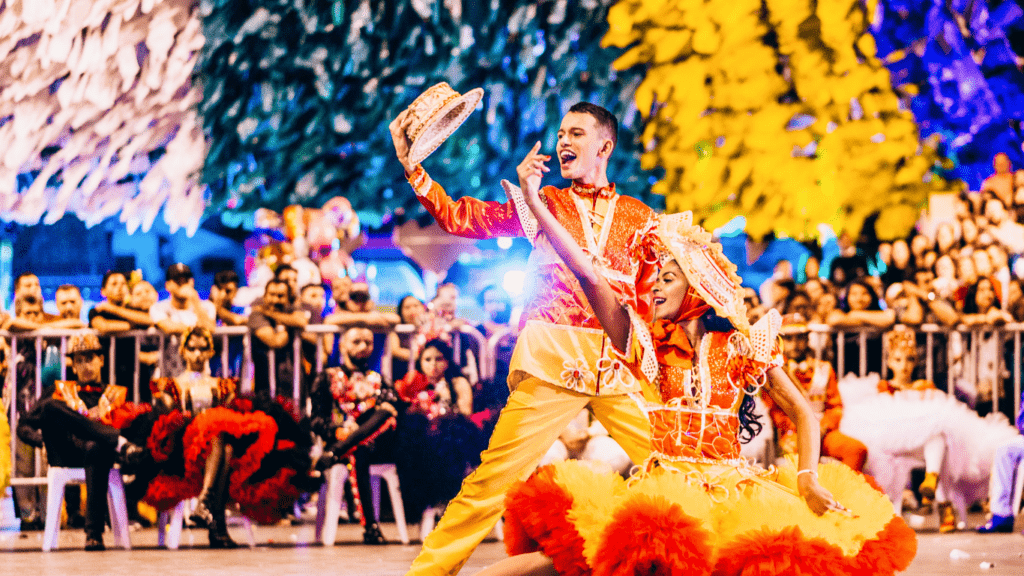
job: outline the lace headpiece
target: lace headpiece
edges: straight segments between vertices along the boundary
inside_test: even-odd
[[[742,334],[749,334],[750,328],[746,315],[740,279],[736,273],[736,266],[725,257],[721,245],[714,241],[710,233],[692,222],[692,212],[687,211],[682,213],[662,215],[658,218],[657,234],[664,247],[662,256],[675,259],[692,287],[703,300],[713,307],[718,316],[728,319]]]

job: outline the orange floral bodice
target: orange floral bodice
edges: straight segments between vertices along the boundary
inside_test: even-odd
[[[714,463],[729,462],[739,463],[740,447],[738,436],[740,427],[739,412],[745,393],[744,386],[747,381],[736,372],[740,369],[734,361],[736,351],[733,338],[738,332],[709,332],[701,340],[692,369],[676,366],[660,365],[656,384],[660,402],[641,400],[641,408],[648,417],[651,428],[652,456],[660,460]],[[762,372],[782,363],[781,353],[775,353],[770,364],[759,368]]]

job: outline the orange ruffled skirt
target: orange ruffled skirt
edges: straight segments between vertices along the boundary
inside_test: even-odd
[[[821,517],[812,513],[796,490],[796,469],[789,463],[769,473],[759,468],[714,464],[673,463],[636,475],[627,482],[612,472],[599,471],[579,461],[566,461],[543,467],[511,490],[506,501],[505,542],[509,555],[540,551],[550,558],[561,576],[645,574],[658,575],[771,576],[888,575],[904,570],[914,558],[917,546],[915,533],[894,513],[890,501],[861,475],[838,463],[819,466],[819,480],[850,513],[828,512]]]

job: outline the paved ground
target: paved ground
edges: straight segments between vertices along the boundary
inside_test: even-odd
[[[371,547],[361,545],[361,528],[350,525],[340,525],[337,546],[327,548],[312,544],[314,530],[313,525],[256,527],[257,548],[253,550],[221,551],[206,549],[205,531],[185,530],[182,549],[175,552],[156,548],[156,529],[141,530],[132,534],[134,550],[128,552],[116,549],[98,553],[83,552],[84,536],[80,530],[62,530],[59,552],[41,553],[41,531],[24,534],[10,530],[0,531],[0,561],[6,575],[147,576],[212,576],[242,574],[249,576],[309,576],[318,574],[392,576],[402,575],[418,551],[418,544]],[[929,519],[919,532],[919,554],[906,574],[923,576],[981,574],[992,576],[1024,574],[1024,538],[1018,533],[1002,535],[981,536],[970,531],[938,535],[933,519]],[[483,544],[472,557],[463,574],[472,574],[504,556],[503,544],[492,540]],[[965,552],[970,558],[957,560],[950,559],[950,552],[955,549]],[[392,524],[384,526],[385,536],[397,540],[396,528]],[[243,540],[241,529],[232,527],[235,540]],[[981,562],[992,562],[995,568],[982,569]],[[981,516],[971,517],[972,525],[981,522]],[[109,546],[114,539],[108,531],[106,539]]]

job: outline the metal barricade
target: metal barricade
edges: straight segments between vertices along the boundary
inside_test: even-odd
[[[393,381],[393,352],[391,348],[390,337],[385,343],[381,360],[381,368],[380,372],[383,378],[387,381]],[[417,332],[417,326],[410,324],[401,324],[393,327],[392,333],[401,334],[411,334]],[[413,369],[414,359],[410,356],[408,364],[409,370]]]
[[[32,338],[35,353],[34,396],[37,400],[42,395],[43,373],[47,343],[59,349],[59,379],[68,379],[68,366],[66,360],[69,337],[90,333],[102,338],[109,338],[110,363],[107,367],[109,380],[116,381],[116,349],[118,338],[134,338],[134,371],[129,393],[132,400],[138,402],[142,397],[140,380],[142,339],[155,337],[159,339],[157,368],[163,373],[165,348],[171,340],[162,332],[154,327],[146,330],[101,334],[91,329],[46,329],[29,332],[14,332],[0,331],[0,336],[9,339],[11,352],[8,361],[6,380],[3,384],[3,407],[8,413],[11,430],[10,454],[14,465],[18,445],[17,432],[19,414],[18,399],[18,364],[23,361],[18,351],[19,343]],[[252,334],[246,326],[217,327],[212,334],[220,340],[221,348],[220,354],[221,374],[239,377],[241,392],[253,392],[253,365]],[[302,361],[302,339],[296,336],[290,350],[268,350],[268,366],[275,367],[276,353],[289,353],[293,355],[292,386],[292,397],[298,401],[303,398],[303,383],[305,376]],[[310,325],[303,332],[307,334],[315,334],[315,357],[311,363],[314,375],[323,370],[327,362],[324,352],[324,339],[343,332],[345,328],[334,325]],[[459,330],[477,342],[480,353],[478,368],[481,377],[494,377],[494,356],[491,352],[489,344],[480,333],[471,327],[465,326]],[[41,452],[37,450],[35,457],[35,473],[33,478],[11,478],[12,486],[43,485],[46,481],[43,471]],[[231,338],[242,338],[242,359],[238,370],[233,369],[230,348]],[[386,345],[382,360],[381,373],[390,379],[391,365],[390,349]],[[276,395],[278,384],[276,370],[271,368],[268,373],[271,394]],[[415,332],[415,326],[402,325],[393,330],[399,333]]]
[[[510,327],[494,333],[487,341],[487,347],[489,359],[490,373],[487,379],[492,380],[496,377],[498,354],[498,348],[503,339],[517,332],[515,328]]]
[[[999,326],[963,326],[947,327],[934,324],[924,324],[913,329],[916,335],[924,334],[924,358],[917,361],[924,361],[925,379],[945,388],[951,394],[959,387],[977,389],[981,381],[982,346],[990,346],[989,357],[994,353],[996,364],[992,386],[991,410],[998,413],[1003,407],[1001,400],[1012,394],[1013,416],[1018,417],[1021,411],[1022,367],[1022,336],[1024,322]],[[836,329],[822,324],[810,324],[811,333],[834,337],[834,357],[831,361],[839,378],[852,371],[862,377],[868,374],[868,341],[889,331],[873,327]],[[854,372],[847,365],[846,344],[849,338],[855,338],[857,346],[857,366]],[[886,378],[888,351],[883,337],[881,347],[881,377]],[[940,353],[944,355],[945,380],[937,383],[937,359]],[[822,359],[824,350],[820,348],[815,350],[817,358]],[[936,341],[940,335],[945,341],[945,350]],[[962,348],[961,354],[954,354],[953,348],[959,344]]]
[[[482,333],[473,327],[467,324],[463,324],[459,329],[460,333],[474,340],[476,344],[476,348],[479,352],[479,357],[475,359],[476,363],[475,369],[478,383],[489,378],[485,375],[489,372],[493,373],[493,369],[489,369],[490,363],[490,358],[487,347],[487,342]],[[470,382],[475,385],[477,382]]]

